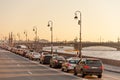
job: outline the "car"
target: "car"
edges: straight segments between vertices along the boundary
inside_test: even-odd
[[[39,60],[40,58],[40,54],[37,52],[31,52],[29,56],[29,59],[34,60]]]
[[[74,68],[80,59],[81,58],[75,57],[71,57],[67,59],[66,58],[65,62],[62,63],[62,67],[61,70],[63,71],[70,72],[68,71],[73,71],[74,69]]]
[[[24,53],[25,49],[19,49],[19,53],[18,54],[22,56],[24,56]]]
[[[40,58],[40,63],[45,64],[49,64],[50,62],[51,57],[52,59],[52,55],[51,54],[47,54],[43,56]]]
[[[11,52],[16,53],[17,49],[18,48],[12,47],[11,50]]]
[[[27,58],[29,58],[32,52],[35,52],[32,50],[27,50],[25,56]]]
[[[40,58],[44,57],[46,55],[51,53],[47,52],[40,52],[40,56],[41,54]]]
[[[22,55],[24,50],[20,48],[17,48],[16,53],[20,55]]]
[[[23,45],[17,45],[15,46],[17,49],[16,53],[22,56],[24,56],[24,51],[28,49],[27,46]]]
[[[60,69],[62,66],[62,64],[65,60],[66,59],[62,56],[52,56],[51,60],[50,58],[50,62],[49,66],[55,68],[59,67]]]
[[[31,51],[27,50],[29,49],[24,49],[23,52],[22,56],[26,57],[26,54]]]
[[[103,70],[104,70],[102,61],[100,59],[92,58],[82,58],[82,60],[81,58],[74,69],[74,75],[78,75],[76,74],[81,73],[81,75],[83,78],[87,75],[97,75],[99,79],[100,78],[102,77]]]

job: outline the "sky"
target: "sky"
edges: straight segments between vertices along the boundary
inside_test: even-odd
[[[30,40],[33,40],[35,36],[35,32],[33,31],[33,27],[35,26],[37,27],[38,35],[40,39],[45,39],[50,40],[51,32],[50,34],[50,29],[51,28],[47,27],[49,19],[50,20],[52,20],[53,24],[53,33],[54,41],[62,41],[66,40],[69,41],[73,40],[77,37],[79,40],[80,27],[78,24],[77,20],[74,19],[75,14],[74,16],[75,11],[80,11],[82,16],[81,17],[81,25],[82,41],[117,41],[118,37],[120,37],[120,0],[0,0],[0,36],[1,40],[3,37],[8,37],[9,33],[12,32],[13,32],[15,38],[18,39],[17,34],[18,33],[20,34],[20,38],[23,40],[25,40],[24,30],[25,31],[26,31]],[[78,17],[80,17],[79,15],[78,13]]]

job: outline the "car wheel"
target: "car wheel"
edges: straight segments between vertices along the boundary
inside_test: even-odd
[[[85,76],[85,74],[82,74],[82,78],[86,77]]]
[[[66,72],[70,72],[69,71],[66,67]]]
[[[64,71],[64,68],[61,68],[61,71]]]
[[[77,75],[77,72],[75,68],[74,69],[74,75]]]
[[[103,75],[98,75],[98,78],[101,78],[102,76]]]
[[[81,75],[83,79],[85,76],[84,72],[82,70]]]
[[[43,60],[41,63],[44,64]]]
[[[54,68],[55,67],[52,63],[51,67]]]
[[[39,63],[41,64],[41,60]]]
[[[48,66],[52,67],[51,64]]]

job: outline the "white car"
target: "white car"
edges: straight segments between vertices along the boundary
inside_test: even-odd
[[[62,67],[61,70],[63,71],[70,72],[68,71],[73,71],[74,69],[74,68],[80,59],[81,58],[76,57],[72,57],[67,59],[66,60],[66,61],[62,63]]]
[[[40,58],[40,53],[36,52],[31,52],[29,56],[30,59],[33,60],[39,60]]]

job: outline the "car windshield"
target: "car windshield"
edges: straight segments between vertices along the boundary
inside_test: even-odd
[[[78,60],[69,60],[69,63],[74,64],[78,63]]]

